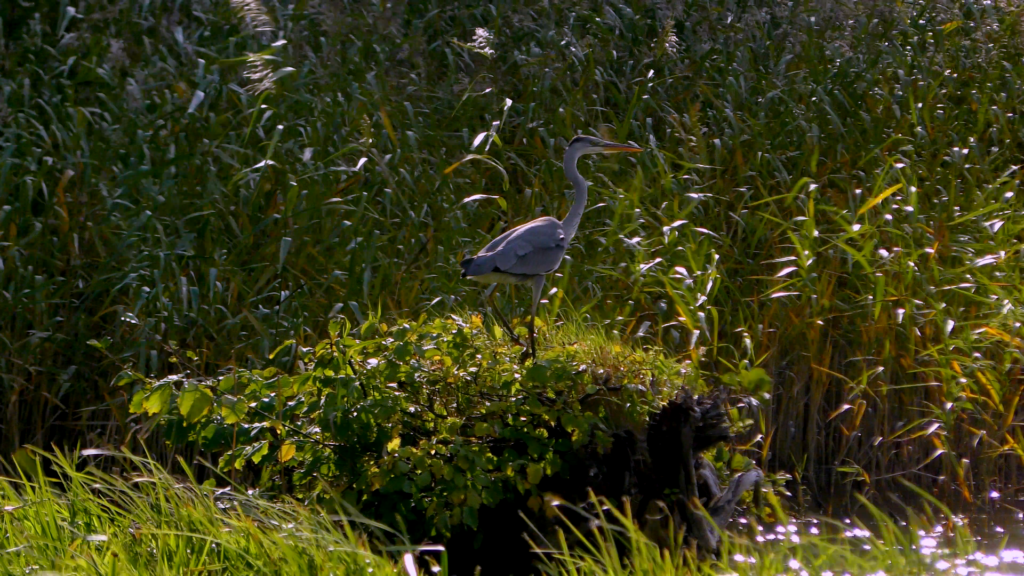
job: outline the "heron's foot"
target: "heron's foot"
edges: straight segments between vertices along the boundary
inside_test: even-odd
[[[503,318],[501,324],[504,331],[513,345],[518,346],[525,348],[528,348],[528,344],[521,339],[507,322]]]
[[[521,364],[525,364],[528,359],[532,359],[536,360],[535,351],[528,346],[524,345],[524,349],[521,355],[519,360]]]
[[[493,299],[493,292],[490,297],[491,307],[495,317],[498,319],[499,323],[514,345],[520,346],[526,348],[527,346],[517,335],[509,322],[497,306]]]
[[[506,334],[513,345],[516,346],[522,347],[525,349],[529,348],[528,344],[521,339],[518,336],[507,322],[501,322],[503,330]]]
[[[527,359],[531,358],[536,362],[536,341],[535,334],[532,330],[529,339],[528,346],[524,345],[524,350],[520,357],[520,363],[525,363]]]

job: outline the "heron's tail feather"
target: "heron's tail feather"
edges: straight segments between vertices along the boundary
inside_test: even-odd
[[[464,259],[460,262],[460,266],[462,270],[461,278],[467,278],[467,272],[472,265],[476,257],[469,257]]]
[[[494,261],[495,259],[493,254],[481,254],[476,256],[467,258],[461,261],[459,265],[463,268],[462,278],[478,276],[495,271],[496,267]]]

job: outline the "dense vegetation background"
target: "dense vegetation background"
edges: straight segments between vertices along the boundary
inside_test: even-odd
[[[592,206],[541,310],[550,324],[586,325],[616,345],[664,349],[688,375],[757,399],[748,454],[767,470],[793,473],[820,498],[885,489],[895,476],[957,498],[1017,490],[1024,439],[1021,430],[1024,205],[1019,193],[1024,72],[1021,8],[998,2],[471,2],[221,1],[65,2],[16,3],[3,17],[0,52],[0,402],[5,407],[0,449],[8,455],[24,444],[123,442],[171,404],[130,405],[140,386],[173,385],[173,373],[214,378],[237,369],[300,371],[339,314],[354,327],[457,315],[464,320],[481,305],[477,287],[459,281],[457,261],[492,235],[541,214],[563,215],[568,205],[560,163],[564,142],[579,131],[648,147],[642,156],[597,158],[581,169],[592,183]],[[200,440],[185,433],[176,449],[190,454]]]

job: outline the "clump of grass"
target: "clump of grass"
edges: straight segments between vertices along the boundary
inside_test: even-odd
[[[447,556],[421,552],[419,561],[406,554],[422,547],[384,545],[399,538],[385,527],[356,518],[349,520],[288,500],[269,500],[258,493],[198,484],[190,476],[176,477],[152,461],[127,454],[91,450],[68,454],[34,451],[20,452],[8,476],[0,476],[0,532],[5,546],[0,551],[0,574],[12,576],[28,572],[61,573],[178,575],[192,573],[233,574],[416,574],[429,564],[442,576],[447,576]],[[777,526],[763,527],[743,517],[724,537],[720,555],[700,558],[678,543],[664,549],[608,502],[596,501],[572,515],[593,520],[583,529],[567,523],[565,532],[553,542],[537,541],[538,569],[541,573],[570,575],[697,574],[775,575],[780,574],[946,574],[967,566],[998,567],[1000,560],[1018,562],[1020,553],[981,555],[966,526],[933,499],[928,499],[939,513],[911,513],[903,524],[867,504],[870,522],[791,521],[776,507]],[[98,458],[110,459],[116,474],[101,472],[93,465]]]
[[[710,575],[725,574],[759,576],[822,574],[851,575],[886,574],[956,574],[967,566],[972,570],[1000,565],[999,557],[976,553],[977,547],[968,529],[946,511],[936,517],[930,513],[910,515],[908,522],[901,522],[869,505],[871,522],[793,521],[783,518],[774,526],[762,526],[754,522],[734,523],[734,533],[724,533],[721,548],[717,555],[700,554],[685,545],[681,535],[675,534],[673,546],[664,547],[639,528],[631,517],[607,502],[596,500],[586,510],[576,509],[573,517],[582,514],[591,519],[588,527],[580,528],[568,523],[555,542],[535,542],[535,551],[541,558],[542,571],[547,574],[598,575],[678,574]],[[1008,555],[1010,568],[1018,554]]]
[[[544,327],[543,340],[544,357],[565,356],[577,364],[590,369],[601,383],[614,385],[616,381],[629,380],[636,382],[645,380],[681,383],[696,392],[703,391],[702,384],[690,360],[673,357],[663,348],[644,344],[637,338],[622,338],[619,334],[610,333],[606,328],[586,322],[570,311],[557,318],[552,318],[550,324]]]
[[[125,454],[109,454],[121,475],[106,474],[88,463],[102,453],[91,451],[75,454],[31,452],[22,452],[23,467],[16,467],[12,476],[0,477],[0,530],[4,543],[0,552],[0,574],[11,575],[33,572],[62,573],[179,575],[193,573],[228,574],[282,574],[297,575],[395,573],[397,568],[394,560],[372,549],[367,538],[357,533],[351,522],[289,500],[269,501],[258,494],[197,484],[188,478],[175,478],[154,462]],[[365,524],[359,527],[364,530],[375,527]]]

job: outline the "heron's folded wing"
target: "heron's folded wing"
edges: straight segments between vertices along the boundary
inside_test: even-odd
[[[521,228],[529,224],[528,223],[521,226],[510,229],[492,240],[482,249],[477,254],[488,254],[496,250],[514,234]]]
[[[567,242],[560,222],[552,218],[544,218],[532,222],[518,228],[493,252],[497,269],[510,274],[535,275],[550,273],[559,265],[566,251]]]
[[[559,265],[564,256],[566,251],[565,247],[550,247],[546,248],[535,248],[526,255],[519,257],[512,265],[507,268],[499,266],[501,271],[513,274],[529,276],[542,275],[553,272]]]

